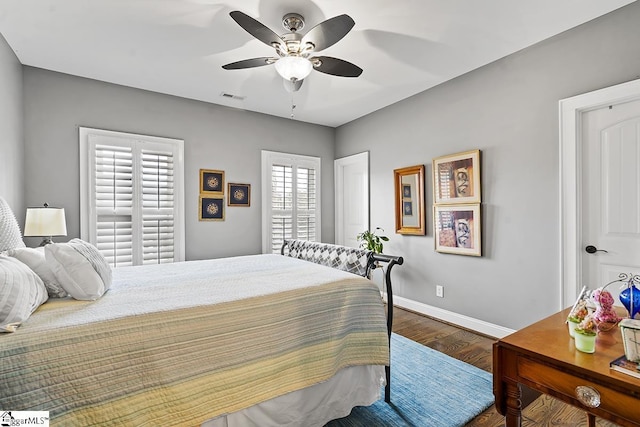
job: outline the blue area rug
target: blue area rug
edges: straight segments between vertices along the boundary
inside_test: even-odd
[[[391,404],[387,404],[382,399],[367,407],[355,407],[348,417],[332,421],[325,427],[452,427],[463,426],[493,404],[492,375],[487,372],[396,334],[392,334],[391,343]]]

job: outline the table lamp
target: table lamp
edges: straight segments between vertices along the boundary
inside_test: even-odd
[[[27,208],[26,214],[24,234],[25,237],[43,237],[40,247],[52,243],[52,236],[66,236],[67,234],[64,208],[50,207],[46,202],[43,207],[31,207]]]

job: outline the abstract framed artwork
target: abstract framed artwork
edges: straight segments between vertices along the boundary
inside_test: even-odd
[[[435,158],[432,163],[434,192],[434,204],[471,203],[480,203],[481,199],[480,164],[480,150],[473,150]]]
[[[403,201],[403,215],[406,216],[413,216],[413,205],[412,201]]]
[[[418,165],[394,170],[396,233],[400,234],[417,235],[426,235],[425,220],[424,185],[424,165]]]
[[[434,232],[435,250],[439,252],[463,255],[477,256],[481,256],[481,213],[480,204],[460,204],[458,205],[438,205],[434,206]]]
[[[199,196],[199,221],[224,221],[224,197],[217,197]]]
[[[251,184],[228,183],[228,206],[250,207],[251,191]]]
[[[224,171],[216,170],[200,169],[200,193],[210,195],[222,195],[224,191]]]
[[[412,192],[412,188],[411,184],[404,184],[403,183],[402,188],[403,199],[411,199]]]

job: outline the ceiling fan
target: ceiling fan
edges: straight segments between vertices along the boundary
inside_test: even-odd
[[[315,56],[316,53],[333,45],[343,38],[353,27],[355,23],[353,19],[345,14],[328,19],[317,25],[303,35],[298,32],[305,26],[304,19],[300,14],[290,13],[285,15],[282,22],[284,27],[288,32],[280,36],[260,22],[240,11],[233,11],[229,14],[240,26],[257,39],[274,48],[277,56],[255,58],[243,60],[227,64],[221,67],[227,70],[232,70],[250,68],[274,64],[277,72],[284,80],[285,88],[290,91],[295,91],[299,90],[304,80],[313,69],[326,74],[345,77],[357,77],[364,71],[354,64],[337,58],[326,56]]]

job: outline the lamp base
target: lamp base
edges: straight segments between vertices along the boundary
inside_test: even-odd
[[[43,247],[49,244],[51,244],[53,243],[52,238],[51,236],[47,237],[44,237],[42,241],[39,245],[39,247]]]

